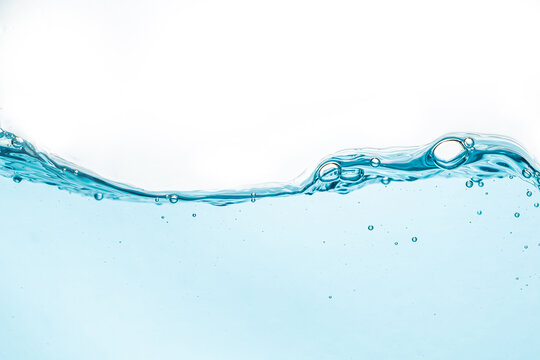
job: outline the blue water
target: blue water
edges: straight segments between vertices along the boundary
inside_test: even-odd
[[[540,258],[538,166],[519,145],[507,138],[475,134],[453,134],[416,148],[348,150],[328,157],[315,169],[288,184],[265,184],[248,189],[190,192],[174,191],[150,192],[109,181],[65,161],[39,152],[33,145],[5,131],[0,139],[1,209],[0,268],[0,359],[537,359],[540,352]],[[449,156],[438,156],[445,147]]]

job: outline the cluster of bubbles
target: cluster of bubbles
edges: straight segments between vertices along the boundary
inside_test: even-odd
[[[414,235],[411,239],[412,242],[416,243],[418,240],[419,239],[415,236]],[[372,225],[368,225],[368,229],[369,231],[373,231],[374,230],[374,226]],[[394,245],[398,245],[398,244],[397,240],[394,244]]]
[[[475,143],[472,138],[468,137],[464,139],[452,138],[442,140],[433,147],[431,154],[433,161],[439,168],[447,170],[456,168],[467,161],[469,154],[474,148]],[[332,182],[340,180],[351,182],[360,180],[364,175],[364,170],[360,168],[352,168],[350,169],[344,168],[336,161],[332,160],[325,163],[318,169],[318,179],[323,182]],[[369,165],[374,168],[380,167],[382,165],[381,161],[378,157],[374,157],[369,160]],[[386,176],[381,179],[381,184],[388,185],[392,179]],[[468,187],[472,187],[473,183],[468,181]],[[484,185],[479,181],[479,187]]]
[[[358,168],[346,169],[342,169],[340,165],[336,162],[332,161],[324,164],[319,170],[319,179],[324,182],[331,182],[341,179],[348,182],[353,182],[357,181],[361,179],[363,175],[363,170]]]

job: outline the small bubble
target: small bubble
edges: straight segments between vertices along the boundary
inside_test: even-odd
[[[369,225],[368,228],[369,231],[371,231],[375,228],[374,227],[373,225]]]
[[[477,215],[482,215],[482,210],[478,210],[477,213]]]
[[[528,196],[526,197],[531,197],[532,195],[532,191],[528,190],[526,194]]]
[[[469,149],[473,147],[474,145],[474,140],[472,138],[468,137],[463,140],[463,142],[464,146]]]
[[[520,217],[520,213],[519,212],[515,212],[514,215],[517,219],[518,218]]]
[[[479,182],[478,180],[478,185],[479,187],[483,187],[484,185],[484,183],[481,179]]]
[[[319,171],[319,177],[321,181],[328,182],[334,181],[340,178],[341,170],[340,165],[335,162],[328,162],[321,167]]]
[[[412,242],[417,242],[418,240],[416,236],[412,237]]]
[[[251,196],[251,200],[250,200],[253,204],[256,200],[256,193],[252,192],[250,196]]]
[[[95,193],[94,196],[95,200],[99,201],[103,199],[103,197],[104,197],[102,193]]]
[[[515,177],[513,175],[509,175],[509,179],[513,179]]]
[[[390,182],[391,181],[390,178],[386,177],[385,177],[381,179],[381,183],[385,185],[388,185]]]
[[[371,166],[374,167],[378,167],[380,164],[381,163],[379,159],[375,157],[371,159]]]
[[[396,245],[397,247],[398,243],[397,240],[395,243],[394,241],[394,245]]]
[[[22,178],[20,176],[16,175],[17,176],[13,176],[12,180],[16,183],[20,183],[22,180]]]
[[[534,207],[538,208],[540,206],[540,202],[539,204],[538,202],[534,204]]]
[[[198,215],[195,213],[193,213],[192,216],[194,218]]]
[[[179,200],[178,196],[174,194],[170,195],[169,196],[169,202],[173,204],[177,203]]]
[[[165,216],[161,216],[161,219],[165,219]]]
[[[515,277],[515,280],[519,280],[519,277]]]
[[[468,180],[466,183],[466,187],[469,188],[471,188],[474,184],[472,180]]]
[[[527,169],[523,169],[522,174],[525,178],[530,178],[532,176],[531,172]]]
[[[528,249],[528,245],[524,245],[524,249]]]
[[[330,295],[330,296],[327,297],[330,299],[334,298]]]
[[[78,175],[79,171],[77,170],[75,170],[73,171],[74,175]]]

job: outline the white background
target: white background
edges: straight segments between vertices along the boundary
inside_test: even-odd
[[[537,158],[540,154],[540,9],[539,1],[267,1],[166,1],[0,0],[0,124],[47,150],[109,178],[149,189],[198,189],[231,188],[263,182],[291,180],[329,154],[345,148],[421,145],[453,130],[501,134],[515,138]]]

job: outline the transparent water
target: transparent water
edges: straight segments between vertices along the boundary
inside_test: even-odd
[[[452,134],[423,147],[385,150],[360,149],[343,152],[323,160],[318,168],[288,184],[270,184],[247,189],[189,193],[178,191],[150,192],[111,182],[40,152],[13,134],[3,132],[0,150],[2,221],[0,250],[0,359],[467,359],[537,359],[540,352],[540,239],[538,228],[540,216],[537,166],[520,146],[508,139],[474,134]]]

